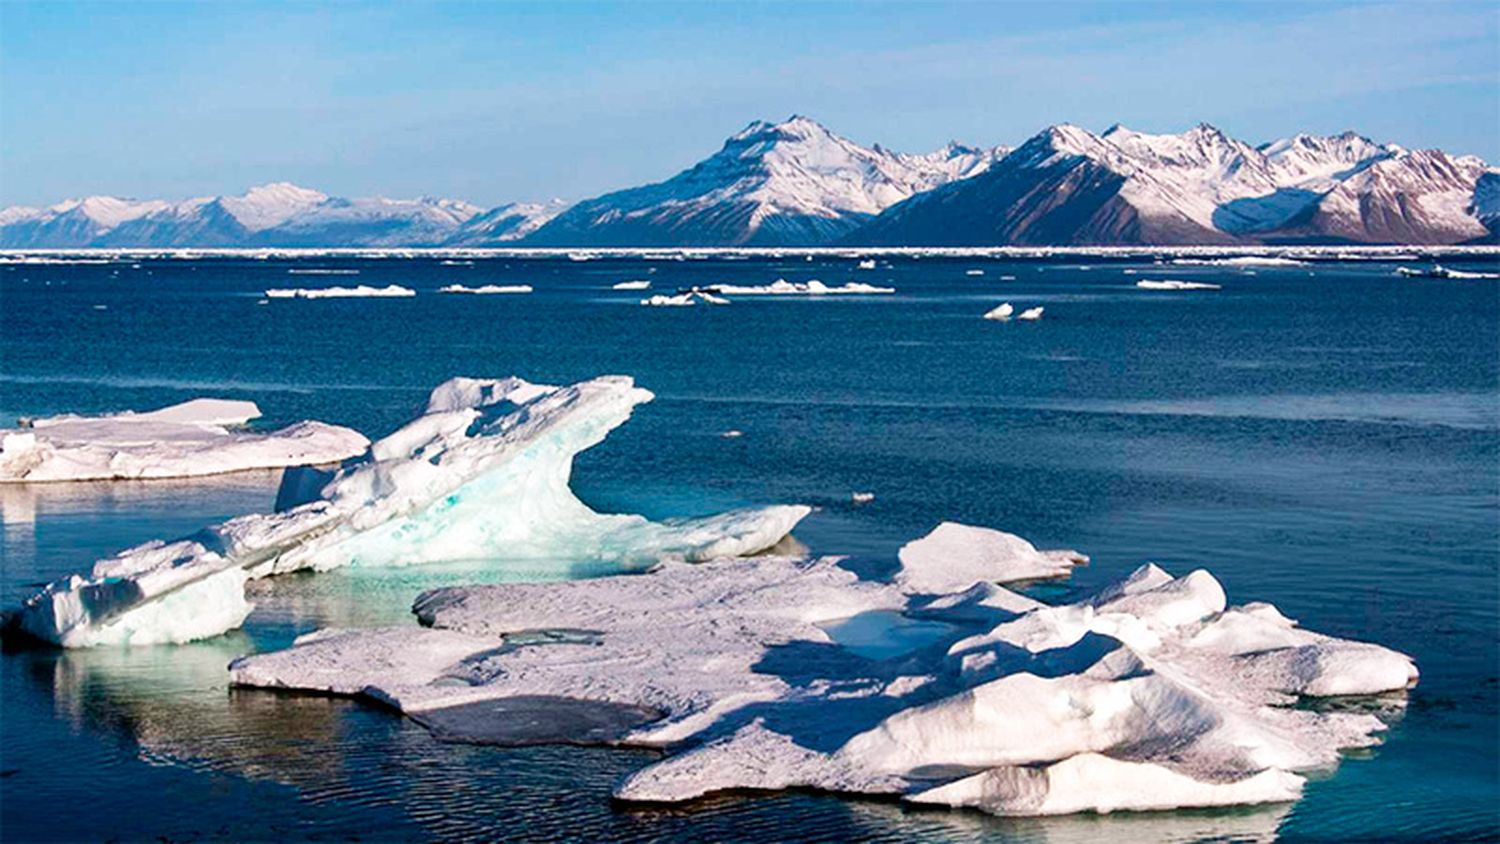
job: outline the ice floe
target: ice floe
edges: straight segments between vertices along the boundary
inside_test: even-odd
[[[792,282],[785,279],[778,279],[771,284],[758,286],[714,285],[710,289],[725,295],[805,296],[836,295],[868,295],[891,294],[896,292],[894,288],[882,287],[860,282],[849,282],[841,286],[830,286],[816,279],[805,282]]]
[[[361,270],[349,268],[291,268],[287,270],[287,274],[306,275],[359,275]]]
[[[696,561],[755,553],[777,544],[810,510],[804,506],[780,506],[732,511],[714,516],[653,522],[636,515],[596,513],[575,497],[569,487],[573,456],[599,442],[653,395],[625,377],[602,377],[567,387],[538,386],[519,379],[453,379],[434,390],[424,413],[370,447],[362,460],[330,474],[310,469],[287,472],[274,514],[247,515],[207,528],[179,541],[148,543],[97,563],[89,577],[74,576],[54,582],[7,616],[7,624],[49,642],[69,647],[185,641],[221,633],[238,625],[251,608],[243,593],[244,579],[305,569],[321,570],[350,565],[397,565],[466,559],[506,560],[604,561],[625,569],[649,566],[666,557]]]
[[[264,295],[271,299],[313,299],[336,298],[397,298],[412,297],[416,295],[416,290],[393,284],[380,288],[363,285],[352,287],[305,288],[276,288],[264,290]]]
[[[982,318],[987,320],[1002,321],[1010,320],[1014,312],[1014,307],[1009,302],[1005,302],[985,313]]]
[[[895,582],[863,579],[835,558],[765,557],[661,566],[648,573],[560,583],[451,587],[424,592],[413,605],[422,626],[312,633],[288,650],[244,657],[230,665],[234,684],[366,696],[386,703],[453,738],[492,739],[507,709],[492,702],[565,701],[571,724],[579,707],[626,708],[633,718],[602,718],[614,727],[560,738],[664,749],[667,755],[620,781],[614,796],[627,801],[679,802],[726,790],[804,788],[976,808],[1000,815],[1037,815],[1282,802],[1299,797],[1307,771],[1332,768],[1344,749],[1375,744],[1385,724],[1370,712],[1291,706],[1301,697],[1402,691],[1418,677],[1410,658],[1383,647],[1306,632],[1265,603],[1229,607],[1222,586],[1202,569],[1178,579],[1150,564],[1083,601],[1044,605],[994,582],[1065,572],[1081,555],[1038,551],[1029,542],[997,531],[947,524],[905,548]],[[878,652],[843,644],[855,628],[867,639],[873,626],[894,644]]]
[[[1216,284],[1182,280],[1158,280],[1144,279],[1136,282],[1135,287],[1152,290],[1220,290],[1223,286]]]
[[[1015,317],[1017,320],[1032,321],[1040,319],[1044,311],[1044,307],[1038,306],[1023,311]]]
[[[628,280],[614,284],[611,289],[616,290],[624,290],[631,291],[646,290],[651,288],[652,284],[651,280]]]
[[[531,285],[485,285],[474,287],[469,287],[459,284],[454,284],[438,288],[438,293],[454,294],[494,295],[499,294],[526,294],[534,292]]]
[[[877,263],[874,259],[860,260],[857,265],[857,268],[861,270],[872,270],[876,268]]]
[[[355,430],[307,420],[273,432],[252,432],[242,427],[262,414],[253,402],[202,398],[148,412],[127,412],[105,416],[67,415],[29,420],[24,427],[0,431],[0,483],[193,477],[254,469],[333,463],[362,453],[369,441]]]
[[[984,270],[980,269],[971,269],[966,271],[966,275],[975,277],[979,276],[983,276],[985,274]]]
[[[642,300],[640,304],[644,306],[661,307],[679,307],[690,306],[700,303],[715,305],[730,305],[730,300],[718,295],[716,290],[695,288],[674,295],[658,294]]]
[[[1500,279],[1500,273],[1477,272],[1456,270],[1434,263],[1430,268],[1413,268],[1402,266],[1396,269],[1396,274],[1408,277],[1448,279],[1461,280]]]
[[[1304,266],[1306,262],[1301,260],[1286,257],[1274,256],[1242,255],[1244,256],[1204,258],[1178,258],[1171,260],[1172,264],[1183,265],[1242,267],[1248,266],[1255,267],[1291,267]]]

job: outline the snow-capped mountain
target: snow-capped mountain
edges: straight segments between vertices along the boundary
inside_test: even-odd
[[[1203,123],[1179,135],[1151,135],[1116,125],[1099,136],[1071,124],[1048,127],[982,174],[916,196],[893,207],[848,238],[857,243],[972,245],[1218,244],[1268,242],[1460,243],[1485,238],[1500,217],[1489,191],[1497,176],[1480,159],[1378,144],[1351,132],[1329,138],[1301,135],[1255,148]]]
[[[1180,134],[1148,134],[1117,125],[1099,134],[1068,124],[1049,127],[1016,148],[975,148],[952,143],[928,154],[908,154],[856,144],[801,116],[777,124],[758,120],[728,139],[718,152],[666,181],[611,193],[581,202],[511,203],[488,210],[453,199],[344,199],[282,182],[259,186],[240,196],[140,201],[98,196],[43,207],[0,210],[0,248],[219,246],[521,246],[922,245],[1075,245],[1313,243],[1443,244],[1500,241],[1500,171],[1477,158],[1379,143],[1352,132],[1327,137],[1302,134],[1254,147],[1204,123]]]
[[[527,236],[568,208],[568,203],[560,198],[543,203],[508,203],[472,217],[446,241],[448,245],[481,246],[511,243]]]
[[[251,188],[245,195],[190,199],[177,202],[96,197],[66,201],[44,209],[10,208],[0,213],[0,246],[15,248],[33,247],[218,246],[366,246],[440,244],[483,210],[463,201],[444,199],[343,199],[283,182]]]
[[[952,144],[925,156],[895,153],[879,147],[867,148],[835,134],[807,117],[795,116],[781,123],[755,122],[728,139],[717,153],[666,181],[612,193],[578,203],[536,231],[525,242],[538,245],[812,245],[826,243],[857,228],[889,206],[937,186],[981,172],[1006,152],[1003,148],[986,150]]]

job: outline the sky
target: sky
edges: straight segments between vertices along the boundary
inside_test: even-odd
[[[173,198],[238,193],[255,184],[286,180],[342,196],[446,196],[489,206],[517,200],[576,199],[669,176],[709,154],[749,121],[805,114],[860,143],[924,152],[953,138],[974,145],[1017,144],[1048,125],[1068,121],[1100,132],[1117,121],[1140,131],[1178,132],[1205,121],[1254,144],[1293,134],[1355,130],[1381,141],[1474,154],[1500,164],[1500,2],[1337,3],[967,2],[510,3],[0,2],[0,205],[42,205],[89,194]]]

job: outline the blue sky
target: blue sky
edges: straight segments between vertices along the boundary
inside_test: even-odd
[[[366,4],[0,2],[0,204],[44,204],[87,193],[175,197],[239,192],[253,184],[285,179],[340,195],[449,196],[489,205],[509,200],[582,197],[667,176],[709,153],[750,120],[806,113],[856,141],[918,152],[954,138],[975,144],[1017,143],[1052,122],[1071,122],[1100,131],[1116,121],[1145,131],[1180,131],[1203,120],[1254,143],[1300,131],[1333,132],[1352,127],[1379,140],[1477,154],[1500,163],[1500,2],[1475,3],[892,3],[417,3]]]

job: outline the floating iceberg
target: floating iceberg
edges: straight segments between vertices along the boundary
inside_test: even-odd
[[[613,285],[611,289],[616,290],[628,290],[633,291],[650,289],[652,282],[649,280],[628,280]]]
[[[274,515],[244,515],[171,543],[151,542],[96,563],[90,577],[72,576],[49,585],[7,617],[7,625],[64,647],[189,641],[237,627],[251,608],[243,593],[245,579],[305,569],[320,570],[353,565],[386,566],[463,559],[601,560],[626,569],[650,566],[667,557],[695,561],[755,553],[777,544],[810,511],[804,505],[733,511],[709,517],[652,522],[640,516],[597,514],[576,498],[568,487],[574,455],[598,443],[653,395],[624,377],[602,377],[563,388],[531,384],[516,378],[497,380],[455,379],[436,387],[423,414],[369,448],[364,460],[333,473],[304,470],[287,473]]]
[[[360,274],[360,270],[356,269],[340,268],[292,268],[287,270],[287,274],[310,275],[356,275]]]
[[[1014,308],[1008,301],[985,313],[982,319],[998,321],[1005,321],[1010,319],[1014,313]]]
[[[1385,724],[1369,712],[1290,707],[1301,696],[1358,695],[1403,690],[1418,677],[1410,658],[1382,647],[1305,632],[1266,603],[1229,608],[1222,587],[1204,570],[1177,579],[1151,564],[1077,604],[1048,606],[993,582],[1065,570],[1080,558],[1072,552],[1040,552],[1017,536],[959,525],[945,525],[905,549],[897,582],[862,580],[834,558],[769,557],[662,566],[649,573],[570,582],[442,588],[419,596],[413,609],[424,626],[312,633],[287,650],[241,658],[230,666],[234,684],[368,696],[393,706],[448,738],[494,738],[510,702],[555,702],[559,709],[631,713],[604,732],[571,733],[560,715],[553,739],[662,748],[668,755],[623,779],[614,795],[629,801],[678,802],[725,790],[807,788],[975,808],[1005,816],[1281,802],[1300,796],[1304,771],[1336,766],[1341,749],[1373,745]],[[848,632],[873,628],[890,641],[879,657],[857,653]]]
[[[1136,287],[1144,289],[1157,290],[1220,290],[1223,286],[1211,283],[1179,280],[1154,280],[1144,279],[1136,282]]]
[[[861,270],[871,270],[876,269],[877,263],[874,259],[867,259],[858,261],[857,268]]]
[[[710,288],[716,292],[728,295],[803,296],[836,295],[866,295],[889,294],[896,292],[894,288],[882,287],[859,282],[849,282],[841,286],[833,287],[815,279],[804,282],[792,282],[785,279],[778,279],[770,285],[752,286],[716,285]]]
[[[1039,320],[1044,312],[1044,307],[1038,306],[1021,312],[1015,319],[1030,321]]]
[[[476,287],[469,287],[458,284],[454,284],[438,288],[438,293],[456,294],[494,295],[499,294],[526,294],[534,292],[530,285],[484,285]]]
[[[98,417],[68,415],[30,420],[27,427],[0,431],[0,483],[193,477],[256,469],[332,463],[363,453],[370,442],[355,430],[307,420],[267,434],[236,429],[262,414],[253,402],[201,398],[149,412],[130,412]]]
[[[267,298],[276,299],[372,298],[402,298],[415,296],[416,292],[412,289],[393,284],[382,288],[361,285],[354,287],[304,288],[283,288],[268,289],[263,292]]]
[[[966,271],[965,275],[975,277],[982,276],[986,273],[981,269],[971,269]]]
[[[676,307],[691,306],[700,302],[713,305],[728,305],[731,301],[716,294],[717,291],[694,289],[674,295],[657,294],[641,301],[640,305],[656,307]]]

